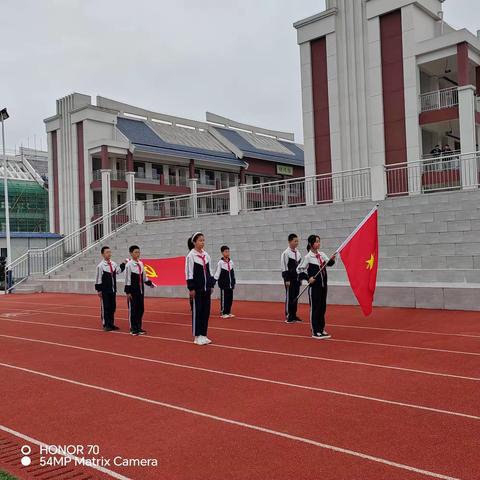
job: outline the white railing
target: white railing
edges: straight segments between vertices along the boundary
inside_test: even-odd
[[[146,221],[166,220],[184,218],[188,218],[207,215],[226,214],[230,214],[230,193],[228,189],[224,189],[194,194],[182,195],[158,199],[143,201]]]
[[[370,168],[354,170],[292,179],[251,185],[240,186],[241,206],[241,211],[250,211],[325,203],[330,203],[336,201],[348,201],[370,199],[371,185]]]
[[[123,170],[111,170],[110,176],[111,180],[125,180],[126,176],[125,171]],[[102,178],[102,171],[100,170],[94,170],[92,176],[94,181],[95,180],[101,180]]]
[[[13,289],[25,280],[31,275],[38,274],[49,274],[58,268],[112,235],[135,221],[135,204],[130,201],[110,211],[107,215],[98,218],[85,226],[43,249],[31,249],[6,267],[9,274],[9,290]]]
[[[385,166],[387,189],[387,196],[391,197],[400,195],[430,193],[453,190],[475,188],[479,186],[480,152],[475,152],[468,154],[454,154],[447,156],[436,157],[420,161]]]
[[[458,88],[456,87],[449,88],[421,94],[419,96],[420,108],[420,112],[435,110],[452,107],[458,105]]]

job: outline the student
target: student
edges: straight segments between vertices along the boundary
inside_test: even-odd
[[[95,288],[101,300],[101,318],[104,331],[112,331],[120,329],[114,324],[114,316],[116,308],[117,275],[125,270],[125,263],[118,265],[111,259],[112,253],[109,246],[102,246],[101,253],[103,260],[97,265],[96,272],[96,277]]]
[[[211,259],[208,253],[204,250],[205,238],[202,232],[197,232],[188,239],[188,247],[190,251],[186,257],[186,279],[190,297],[190,301],[192,312],[192,327],[194,338],[194,343],[198,345],[205,345],[212,342],[207,336],[208,324],[210,314],[211,300],[211,293],[216,282],[211,273]]]
[[[327,274],[326,267],[335,265],[335,255],[330,259],[325,253],[320,251],[321,240],[318,235],[311,235],[308,237],[307,254],[297,269],[300,280],[307,280],[309,285],[308,291],[309,295],[310,311],[310,320],[312,333],[312,337],[319,339],[327,339],[332,337],[325,331],[325,320],[327,293]]]
[[[285,299],[285,307],[286,323],[293,323],[302,321],[297,315],[298,297],[300,290],[300,283],[297,273],[297,268],[301,260],[301,256],[297,249],[299,241],[298,236],[292,232],[288,237],[289,246],[281,255],[281,268],[286,292]]]
[[[221,247],[222,258],[218,262],[214,278],[218,283],[220,289],[221,311],[221,317],[224,318],[236,317],[231,313],[231,309],[233,301],[233,291],[235,287],[236,280],[235,279],[234,264],[230,257],[230,251],[228,246],[225,245]]]
[[[133,245],[128,249],[132,259],[127,262],[125,272],[125,292],[127,296],[128,309],[129,313],[130,333],[136,336],[148,333],[142,329],[142,320],[144,312],[144,300],[145,284],[152,288],[154,287],[153,283],[147,278],[143,263],[139,260],[140,256],[140,250],[137,245]]]

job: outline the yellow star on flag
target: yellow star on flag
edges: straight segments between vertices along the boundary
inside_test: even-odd
[[[369,260],[366,260],[366,265],[367,263],[366,269],[372,270],[374,265],[375,259],[373,254],[372,253]]]

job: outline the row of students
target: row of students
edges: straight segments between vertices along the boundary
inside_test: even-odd
[[[101,300],[101,318],[104,331],[112,331],[120,329],[115,324],[114,317],[116,309],[117,275],[125,270],[125,292],[127,297],[128,313],[130,332],[133,336],[144,335],[147,333],[142,327],[142,322],[144,311],[144,301],[145,285],[154,288],[153,283],[147,278],[144,266],[140,259],[140,248],[136,245],[132,245],[129,249],[130,259],[118,265],[111,259],[112,253],[110,247],[106,246],[102,247],[101,252],[103,259],[97,266],[95,288]]]
[[[205,235],[201,232],[196,232],[187,241],[189,252],[186,258],[185,272],[192,313],[192,330],[195,345],[203,345],[210,344],[211,340],[207,336],[211,305],[211,295],[217,281],[220,289],[221,309],[221,318],[235,317],[231,312],[233,300],[233,291],[236,283],[233,262],[230,257],[230,251],[227,245],[221,247],[222,258],[218,262],[214,275],[212,273],[210,255],[204,250],[205,242]]]
[[[310,311],[310,321],[312,337],[320,339],[331,338],[325,329],[326,302],[328,289],[328,278],[326,268],[335,264],[335,256],[330,258],[320,250],[321,240],[317,234],[308,236],[307,254],[303,259],[298,249],[299,240],[297,234],[290,234],[288,238],[289,246],[281,255],[281,266],[285,289],[285,323],[294,323],[303,321],[297,316],[298,302],[302,281],[307,280]],[[192,331],[195,345],[205,345],[212,342],[207,336],[211,305],[211,295],[216,282],[220,288],[221,318],[235,317],[231,312],[235,282],[234,262],[231,260],[228,246],[221,246],[222,258],[218,261],[214,274],[211,268],[211,258],[205,250],[205,235],[201,232],[196,232],[187,241],[189,252],[186,257],[185,268],[186,279],[192,314]],[[103,260],[97,267],[96,283],[95,287],[101,299],[101,315],[103,327],[106,331],[119,330],[113,321],[116,307],[117,275],[125,270],[125,291],[127,295],[130,329],[131,335],[143,335],[147,333],[142,327],[142,320],[144,312],[144,301],[145,285],[153,287],[153,283],[147,278],[144,266],[140,259],[140,248],[134,245],[129,248],[131,259],[119,265],[111,260],[111,251],[109,247],[102,247]]]
[[[303,321],[297,316],[298,300],[303,279],[308,282],[308,291],[310,310],[310,321],[312,337],[319,339],[327,339],[332,337],[325,330],[326,303],[328,288],[328,277],[326,268],[335,265],[335,256],[329,258],[324,252],[320,251],[321,241],[319,235],[309,235],[307,242],[307,255],[302,259],[298,249],[299,240],[297,235],[293,233],[288,236],[289,247],[281,254],[281,268],[286,292],[285,299],[285,305],[286,323],[294,323]]]

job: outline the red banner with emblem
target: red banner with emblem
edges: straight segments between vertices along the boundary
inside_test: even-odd
[[[156,286],[186,286],[185,271],[185,256],[181,256],[177,257],[158,259],[141,259],[144,265],[145,271],[148,278]]]

